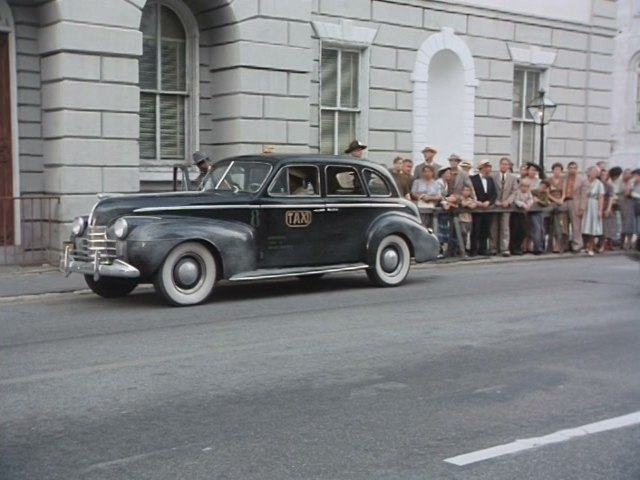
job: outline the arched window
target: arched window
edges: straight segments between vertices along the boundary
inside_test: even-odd
[[[194,124],[197,117],[193,91],[196,84],[195,37],[171,3],[163,0],[150,0],[143,10],[141,28],[143,35],[143,54],[139,64],[140,100],[140,157],[148,163],[164,160],[184,160],[196,142],[194,138],[196,128],[189,128]]]

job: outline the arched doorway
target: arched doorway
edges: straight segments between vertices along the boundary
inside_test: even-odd
[[[427,145],[434,145],[445,157],[453,152],[472,160],[474,147],[475,90],[478,84],[475,74],[474,62],[470,50],[460,38],[456,36],[451,28],[444,28],[441,32],[433,35],[426,40],[418,51],[412,77],[414,85],[413,108],[413,156],[415,161],[421,161],[421,150]]]
[[[450,50],[442,50],[435,54],[429,66],[429,74],[426,133],[425,134],[431,144],[435,144],[441,153],[440,160],[454,152],[461,154],[461,149],[464,142],[464,119],[462,114],[464,110],[464,74],[462,64],[458,56]]]

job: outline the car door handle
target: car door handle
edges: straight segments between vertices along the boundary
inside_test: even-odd
[[[314,211],[312,212],[324,212],[327,210],[324,208],[317,208],[312,210]]]
[[[330,212],[336,212],[340,210],[339,208],[327,208],[327,211]]]

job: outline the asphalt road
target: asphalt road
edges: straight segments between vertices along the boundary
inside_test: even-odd
[[[621,256],[602,257],[486,265],[466,264],[413,270],[408,283],[398,289],[372,289],[363,274],[333,275],[310,285],[298,281],[222,286],[208,305],[185,309],[164,307],[148,289],[121,300],[106,300],[76,293],[0,303],[0,480],[27,479],[242,479],[474,479],[640,480],[640,424],[582,436],[462,466],[444,461],[456,456],[640,411],[640,271],[637,264]]]

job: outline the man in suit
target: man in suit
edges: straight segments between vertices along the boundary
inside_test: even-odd
[[[448,158],[449,164],[451,171],[451,179],[449,182],[449,194],[461,195],[464,186],[469,186],[473,192],[473,187],[469,176],[460,166],[461,158],[457,154],[453,153]]]
[[[480,161],[478,166],[479,174],[471,176],[471,180],[476,196],[478,209],[488,208],[494,205],[497,197],[497,192],[494,180],[491,175],[492,163],[486,159]],[[475,213],[472,217],[472,226],[470,242],[470,256],[482,255],[486,256],[488,252],[487,248],[487,244],[489,237],[493,214],[489,213]]]
[[[567,174],[564,181],[565,203],[567,207],[571,228],[571,250],[575,253],[579,252],[583,247],[583,242],[581,230],[582,215],[581,212],[585,206],[583,198],[587,188],[588,183],[586,177],[582,174],[578,172],[578,167],[576,162],[572,161],[567,164]]]
[[[438,172],[441,167],[442,166],[435,162],[435,155],[437,154],[437,150],[433,147],[427,146],[422,151],[424,158],[424,162],[416,165],[413,174],[416,179],[422,178],[423,167],[426,165],[431,166],[434,172]]]
[[[506,208],[510,206],[508,198],[518,189],[518,183],[516,175],[511,172],[513,164],[507,156],[500,158],[499,171],[492,174],[497,191],[497,198],[495,204],[497,207]],[[510,232],[509,228],[510,216],[509,212],[495,214],[491,226],[491,244],[492,254],[499,253],[506,257],[510,256],[509,246],[510,242]]]

